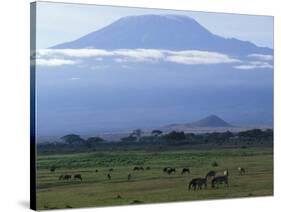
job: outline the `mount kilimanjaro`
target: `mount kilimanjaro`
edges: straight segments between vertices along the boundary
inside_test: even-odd
[[[259,47],[252,43],[247,41],[243,41],[233,38],[226,38],[213,34],[201,25],[195,20],[186,16],[176,15],[142,15],[138,16],[129,16],[122,18],[99,30],[95,31],[75,40],[53,46],[54,49],[80,49],[87,48],[110,49],[135,49],[139,48],[150,49],[186,50],[214,51],[236,56],[244,56],[255,53],[256,54],[272,54],[273,50],[269,48]]]

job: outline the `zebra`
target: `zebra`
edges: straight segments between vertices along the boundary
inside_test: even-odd
[[[240,176],[244,175],[245,173],[245,169],[241,167],[238,167],[238,171]]]
[[[196,189],[196,188],[200,190],[201,190],[203,185],[204,185],[204,188],[207,188],[207,178],[195,178],[190,181],[188,189],[191,190],[193,187],[194,192]]]
[[[205,178],[214,178],[216,174],[216,172],[214,171],[210,171],[206,174]]]
[[[220,176],[214,177],[211,183],[212,184],[212,188],[215,188],[215,185],[217,185],[217,188],[219,184],[223,184],[223,183],[228,186],[228,176],[226,175],[223,176]]]
[[[182,175],[187,172],[188,173],[190,173],[190,169],[188,168],[183,168],[181,173]]]

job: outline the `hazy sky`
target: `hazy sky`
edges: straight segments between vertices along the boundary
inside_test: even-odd
[[[99,6],[94,5],[76,4],[37,2],[37,48],[45,48],[64,42],[73,40],[78,38],[93,31],[95,31],[109,24],[122,17],[132,15],[155,14],[175,14],[186,15],[195,19],[202,25],[215,34],[225,37],[233,37],[242,40],[247,40],[252,42],[259,46],[273,47],[273,17],[267,16],[234,15],[214,13],[198,12],[191,12],[170,10],[148,9],[121,7]]]
[[[185,15],[193,18],[213,33],[225,37],[232,37],[253,42],[259,46],[273,47],[273,17],[264,16],[232,15],[212,13],[130,8],[73,4],[39,2],[37,13],[37,46],[36,63],[37,135],[45,136],[62,135],[69,133],[87,134],[95,132],[130,130],[138,128],[147,129],[164,126],[173,123],[186,123],[200,119],[211,114],[217,115],[235,126],[252,126],[257,127],[272,126],[273,120],[273,55],[266,53],[252,52],[246,55],[240,53],[234,56],[227,52],[201,51],[197,49],[181,51],[165,49],[70,49],[44,49],[64,42],[71,41],[106,26],[124,16],[154,14],[174,14]],[[130,39],[126,39],[122,44],[131,43]],[[202,40],[194,45],[200,46]],[[157,36],[161,40],[162,33]]]

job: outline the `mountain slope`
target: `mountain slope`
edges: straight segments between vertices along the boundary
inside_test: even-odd
[[[204,118],[194,122],[182,124],[173,124],[166,126],[163,127],[164,130],[169,130],[167,131],[174,130],[180,130],[180,131],[192,128],[214,128],[212,129],[219,128],[230,128],[234,127],[234,126],[228,123],[219,117],[215,115],[211,115]]]
[[[191,123],[186,126],[195,127],[231,127],[233,126],[222,119],[215,115],[211,115],[209,116],[204,118],[198,121],[194,122]]]
[[[272,49],[266,48],[258,47],[252,43],[246,41],[242,41],[232,38],[228,39],[213,34],[206,29],[193,19],[186,16],[172,15],[144,15],[140,16],[130,16],[122,18],[103,28],[97,31],[92,32],[76,40],[70,42],[59,44],[51,48],[71,48],[75,49],[80,48],[122,49],[129,49],[142,48],[159,49],[182,50],[186,50],[190,49],[194,50],[213,51],[230,54],[230,55],[243,56],[253,53],[262,54],[272,54]]]

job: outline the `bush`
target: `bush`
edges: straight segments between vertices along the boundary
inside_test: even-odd
[[[179,132],[173,131],[169,133],[164,136],[167,140],[174,141],[180,141],[185,139],[186,138],[184,132]]]
[[[214,167],[217,167],[219,164],[215,161],[213,162],[212,163],[211,165]]]

